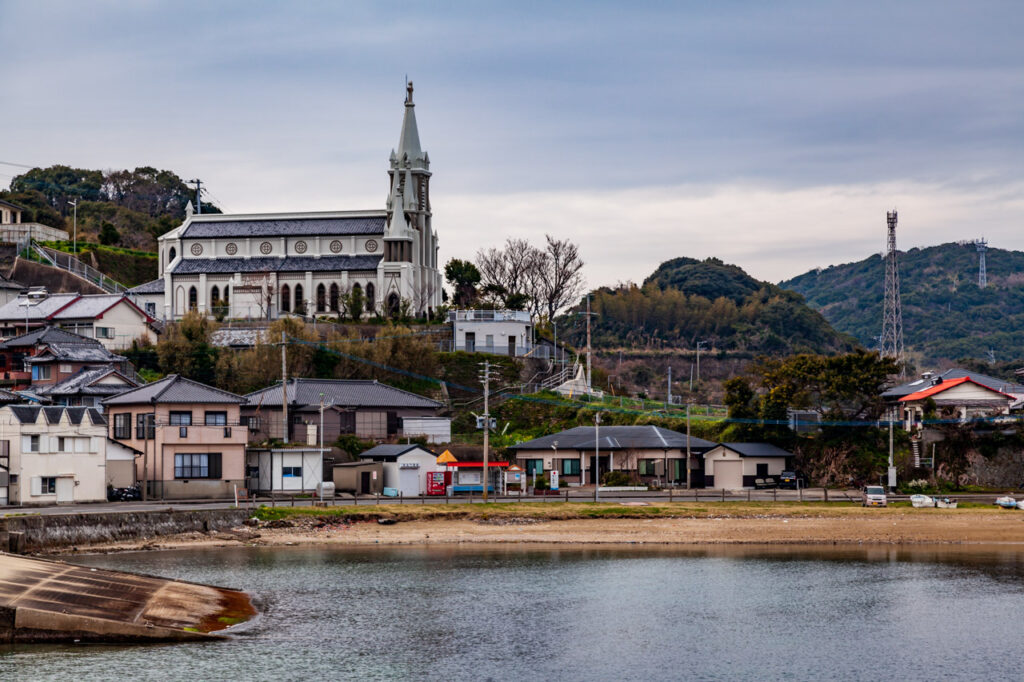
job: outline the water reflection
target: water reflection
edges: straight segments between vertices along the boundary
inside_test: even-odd
[[[479,547],[301,548],[202,550],[82,557],[77,562],[244,588],[260,601],[265,615],[229,643],[152,647],[19,647],[0,655],[2,679],[106,679],[129,675],[137,679],[198,680],[228,676],[261,680],[331,678],[390,679],[736,679],[901,678],[978,677],[1002,673],[1016,677],[1016,662],[1024,648],[1005,618],[1024,605],[1022,550],[1012,546],[832,547],[773,546],[633,547],[502,546]]]

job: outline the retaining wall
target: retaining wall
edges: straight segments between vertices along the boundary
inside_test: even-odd
[[[123,512],[56,515],[27,515],[0,519],[0,552],[10,547],[12,551],[31,552],[70,546],[83,546],[100,543],[137,540],[188,532],[204,532],[240,526],[250,514],[244,509],[219,510]]]

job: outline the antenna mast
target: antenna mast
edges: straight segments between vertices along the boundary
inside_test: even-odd
[[[983,238],[974,242],[976,248],[979,256],[979,264],[978,285],[980,289],[986,288],[987,284],[986,258],[987,242],[988,241]]]
[[[896,241],[897,211],[887,212],[887,225],[888,229],[887,248],[885,259],[885,282],[883,306],[883,323],[880,350],[882,357],[893,358],[900,367],[900,377],[905,376],[903,329],[898,264],[898,255]]]

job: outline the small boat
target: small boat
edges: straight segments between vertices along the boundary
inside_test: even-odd
[[[1017,508],[1020,509],[1024,510],[1024,500],[1017,502]]]
[[[995,504],[1005,509],[1013,509],[1017,508],[1017,501],[1011,496],[1007,495],[996,498]]]
[[[920,494],[915,494],[910,496],[911,505],[916,508],[931,507],[935,506],[932,498],[926,495]]]
[[[946,498],[940,499],[936,498],[934,501],[936,507],[941,508],[956,509],[958,505],[957,499]],[[1018,509],[1021,503],[1018,502]]]

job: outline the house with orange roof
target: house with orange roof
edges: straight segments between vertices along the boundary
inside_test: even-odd
[[[945,381],[937,378],[927,387],[902,397],[898,401],[903,409],[906,427],[909,431],[915,424],[920,425],[931,400],[941,414],[951,414],[962,421],[1008,413],[1009,407],[1015,400],[1014,396],[983,384],[965,376]]]

